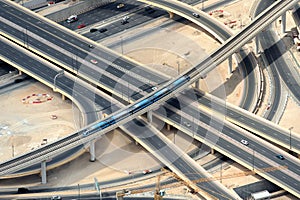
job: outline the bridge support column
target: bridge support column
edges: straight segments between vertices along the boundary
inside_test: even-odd
[[[172,19],[174,17],[174,13],[170,12],[168,12],[169,14],[170,19]]]
[[[42,184],[46,184],[47,182],[46,166],[46,161],[43,161],[41,164],[41,172]]]
[[[90,148],[89,152],[90,150],[90,161],[93,162],[96,160],[95,153],[95,140],[91,140],[93,141],[90,141],[90,145],[89,150]]]
[[[258,36],[255,36],[255,47],[256,45],[255,53],[258,54],[259,54],[259,43]]]
[[[119,200],[123,200],[124,198],[124,194],[125,196],[124,192],[116,192],[116,199]]]
[[[198,79],[195,83],[195,88],[200,89],[200,80]]]
[[[62,100],[65,101],[66,100],[65,95],[62,94]]]
[[[231,54],[228,58],[228,75],[231,75],[232,71],[232,56]]]
[[[167,129],[169,132],[171,128],[170,124],[167,124]]]
[[[211,149],[211,153],[212,155],[216,152],[215,151],[212,147]]]
[[[281,17],[281,33],[284,34],[286,29],[286,12],[284,12],[284,13]]]
[[[22,71],[20,69],[18,72],[19,75],[22,75]]]
[[[149,123],[152,123],[153,121],[152,114],[152,110],[149,110],[147,113],[147,119]]]

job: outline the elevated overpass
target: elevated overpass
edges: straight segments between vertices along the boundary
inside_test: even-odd
[[[80,44],[80,40],[73,45],[81,46],[84,50],[80,51],[73,46],[60,40],[54,45],[48,42],[41,43],[39,46],[47,45],[57,50],[53,50],[53,58],[60,56],[62,60],[60,61],[66,69],[83,76],[86,79],[94,84],[104,87],[107,91],[111,92],[120,97],[128,101],[128,96],[125,94],[132,94],[129,101],[134,101],[140,98],[146,94],[153,91],[152,90],[153,85],[157,86],[165,82],[167,80],[152,72],[142,71],[147,80],[143,79],[142,74],[137,73],[138,69],[134,67],[135,63],[129,62],[121,58],[119,58],[104,49],[100,51],[97,49],[91,53],[96,57],[90,57],[91,58],[95,58],[99,61],[104,61],[100,64],[107,66],[111,64],[111,67],[103,69],[100,73],[105,74],[100,76],[100,82],[99,79],[99,72],[89,63],[83,60],[90,50],[84,40]],[[37,35],[31,34],[29,27],[26,32],[32,36],[28,36],[30,42],[25,45],[29,48],[34,48],[32,43],[36,44],[43,39]],[[22,38],[24,35],[22,27],[17,27],[19,35],[14,36],[20,38],[20,43],[23,44]],[[6,32],[11,30],[16,27],[8,26],[4,22],[3,27]],[[63,45],[74,53],[68,54],[63,48],[58,46],[59,44]],[[64,38],[73,37],[64,34],[57,30],[52,34],[61,33]],[[127,83],[119,79],[126,74],[126,78],[128,79],[129,83]],[[85,65],[92,69],[90,71],[82,70]],[[104,60],[95,55],[105,55],[106,60]],[[42,47],[35,51],[42,51],[49,55]],[[48,34],[41,29],[32,32],[38,32]],[[111,85],[107,84],[113,80],[117,80]],[[25,25],[27,22],[18,22]],[[44,29],[51,31],[48,27]],[[31,42],[30,37],[34,37]],[[15,20],[21,20],[19,17]],[[127,75],[129,70],[131,74]],[[7,20],[3,18],[3,22]],[[33,19],[30,23],[34,23]],[[113,86],[117,84],[117,88]],[[277,141],[280,145],[281,141]],[[94,73],[97,75],[93,77]],[[272,138],[276,141],[278,139]],[[66,52],[63,54],[60,52]],[[75,37],[74,41],[76,41]]]
[[[196,73],[196,75],[197,75],[197,74]]]
[[[208,173],[193,160],[183,152],[175,145],[169,142],[167,138],[142,120],[133,119],[135,120],[127,123],[119,127],[127,132],[136,140],[140,143],[159,160],[167,165],[184,181],[192,188],[206,198],[230,199],[233,198],[237,199],[238,197],[227,190],[224,186],[220,185],[217,181],[198,184],[194,184],[190,180],[196,180],[200,178],[211,177]],[[31,166],[59,155],[63,152],[68,153],[75,148],[91,140],[90,137],[82,137],[83,129],[68,136],[60,140],[42,147],[31,152],[14,158],[12,160],[0,164],[1,171],[0,173],[3,178],[3,175],[17,171],[21,174],[23,168]],[[32,68],[28,73],[32,76],[43,82],[48,78],[47,86],[48,85],[55,88],[65,94],[71,99],[74,92],[77,94],[73,87],[70,87],[71,80],[62,79],[68,81],[65,88],[58,79],[56,86],[52,85],[54,82],[54,77],[49,75],[51,74],[56,75],[56,73],[50,73],[47,64],[38,57],[39,62],[35,61],[32,57],[36,57],[33,55],[27,55],[28,53],[21,48],[15,45],[11,46],[1,38],[0,43],[3,48],[1,59],[6,61],[22,70],[27,72],[26,68]],[[87,100],[91,99],[94,94],[87,95],[90,90],[84,89],[84,96]],[[29,64],[25,68],[21,66],[23,59],[26,59]],[[121,108],[116,103],[112,109],[113,111]],[[96,98],[96,102],[106,100],[101,100],[101,97]],[[23,55],[22,59],[19,59],[18,55]],[[15,56],[10,58],[13,51]],[[102,132],[103,133],[96,137],[99,137],[107,132]],[[43,72],[47,71],[47,73],[40,73]],[[20,54],[17,50],[21,51]],[[142,131],[137,129],[142,129]]]

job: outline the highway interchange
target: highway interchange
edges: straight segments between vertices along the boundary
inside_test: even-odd
[[[40,27],[48,30],[48,31],[52,31],[52,29],[47,28],[45,23],[41,23],[32,18],[27,19],[36,21],[31,21],[32,24],[38,23],[39,27],[34,27],[33,27],[28,24],[26,31],[28,35],[25,41],[24,33],[16,31],[11,35],[17,38],[21,38],[20,41],[26,43],[27,47],[32,48],[33,44],[37,44],[38,48],[38,51],[47,53],[49,55],[55,55],[52,59],[61,57],[65,57],[65,60],[60,60],[56,63],[62,63],[67,66],[68,65],[69,70],[78,73],[78,75],[82,73],[86,76],[90,75],[88,80],[100,80],[93,76],[91,76],[95,74],[90,71],[84,71],[88,68],[82,66],[87,66],[91,70],[91,63],[84,63],[80,58],[84,58],[88,55],[84,53],[92,50],[88,47],[88,43],[79,40],[74,37],[74,42],[75,42],[72,46],[68,44],[56,37],[57,38],[50,39],[52,36],[41,30],[42,29],[36,30]],[[96,48],[91,51],[102,51],[100,55],[107,54],[106,58],[116,64],[120,66],[125,66],[132,65],[131,71],[139,75],[139,76],[144,75],[148,80],[143,83],[140,78],[132,79],[136,77],[128,75],[130,78],[126,80],[130,83],[130,87],[126,87],[126,83],[122,84],[116,88],[115,85],[120,85],[115,82],[109,81],[105,76],[101,75],[100,83],[102,87],[104,86],[108,91],[112,91],[112,87],[114,92],[119,92],[115,94],[122,97],[124,93],[128,92],[128,88],[130,89],[129,94],[135,94],[129,98],[133,101],[139,99],[148,92],[153,92],[153,85],[147,84],[148,83],[153,83],[160,84],[166,81],[160,77],[152,74],[146,75],[151,72],[144,71],[140,72],[140,68],[134,68],[134,64],[132,64],[122,58],[116,58],[110,57],[111,55],[101,49]],[[244,157],[244,160],[247,156],[248,161],[244,162],[251,165],[252,161],[252,150],[244,150],[240,143],[239,144],[240,139],[245,137],[237,132],[230,138],[234,138],[237,142],[236,146],[242,148],[241,151],[233,152],[232,147],[232,143],[225,143],[229,142],[220,137],[217,144],[224,148],[226,145],[229,149],[226,152],[235,153],[234,158],[240,158]],[[259,139],[252,140],[249,139],[250,143],[250,149],[253,149],[252,145],[261,152],[267,151],[267,152],[263,155],[267,157],[260,159],[255,157],[255,165],[258,165],[260,169],[260,167],[266,167],[270,164],[262,161],[275,156],[274,152],[269,149],[265,149],[264,145],[259,144]],[[39,41],[33,33],[38,33],[39,37],[43,37],[48,38],[47,43],[50,41],[55,44],[50,44],[49,47],[59,46],[73,53],[76,57],[76,61],[74,63],[74,56],[66,57],[67,53],[63,53],[66,55],[61,55],[61,53],[53,48],[51,53],[48,49],[44,49],[43,45],[38,45]],[[118,80],[124,75],[124,71],[119,70],[119,71],[114,68],[108,66],[106,72],[112,73],[108,75],[106,75]],[[172,116],[168,116],[168,118],[173,120],[178,123],[176,120],[176,115],[178,115],[178,111],[174,110],[175,109],[181,109],[177,107],[174,103],[175,100],[168,100],[168,112],[172,112],[170,108],[171,104],[173,111]],[[203,131],[203,127],[195,128],[194,122],[198,122],[199,118],[197,116],[195,121],[187,119],[183,116],[178,117],[184,121],[188,122],[192,125],[187,129],[195,130],[199,130],[199,134],[207,132]],[[297,167],[297,163],[293,163],[287,159],[281,164],[287,165],[289,170],[295,172],[293,173],[299,174]],[[11,17],[11,21],[17,22],[20,27],[27,22],[21,21],[23,17],[16,20],[12,19],[14,16],[7,12],[5,17],[10,18]],[[189,115],[194,116],[196,115],[190,113],[197,113],[195,108],[188,108],[192,106],[190,105],[183,106],[189,109],[183,109]],[[278,171],[280,172],[269,172],[270,176],[278,176],[282,177],[284,172]],[[226,124],[222,131],[225,135],[227,130],[228,135],[232,132],[232,128],[229,129]],[[3,29],[9,32],[16,27],[9,27],[1,21],[4,28]],[[64,35],[64,33],[53,32],[57,35],[61,35],[63,39],[64,38],[70,38],[70,36]],[[57,87],[63,89],[60,85],[61,78],[57,78]],[[284,184],[291,185],[297,183],[297,179],[289,183],[285,182]],[[200,120],[205,123],[211,121],[208,116],[203,116],[203,118],[208,118],[208,121]],[[80,47],[86,51],[85,52],[77,49],[73,47]],[[291,180],[299,175],[294,175],[287,179]],[[6,8],[3,13],[6,11],[11,12],[13,11]],[[98,63],[100,63],[101,58],[97,57]],[[219,127],[217,120],[215,126],[215,127]],[[55,72],[52,76],[52,81],[55,74]],[[115,84],[108,86],[108,83]],[[5,56],[5,51],[1,53]],[[97,52],[94,54],[99,55],[100,53]],[[92,59],[96,57],[88,57]],[[76,67],[80,65],[80,69]],[[297,188],[297,184],[293,187]],[[213,131],[209,133],[214,134]],[[23,35],[23,41],[21,40]],[[59,42],[55,41],[59,39]],[[161,147],[155,147],[158,149]],[[241,155],[235,155],[237,154],[243,154]],[[7,27],[9,29],[4,29]],[[51,80],[47,82],[52,82]],[[190,179],[194,178],[189,177]],[[83,62],[83,64],[79,63]],[[152,79],[150,78],[155,77]],[[151,143],[154,144],[155,142]]]

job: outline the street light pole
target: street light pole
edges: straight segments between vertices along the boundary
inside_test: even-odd
[[[253,147],[253,160],[252,158],[253,162],[253,172],[255,168],[254,164],[254,162],[255,156],[254,158],[255,149]]]
[[[179,76],[180,72],[180,68],[179,61],[177,61],[178,74]]]
[[[291,130],[295,127],[291,127],[289,128],[290,136],[290,151],[292,147],[291,142]]]
[[[78,183],[78,199],[80,200],[81,196],[80,198],[80,187]]]
[[[56,81],[57,77],[64,74],[64,70],[59,70],[61,71],[57,71],[59,72],[55,75],[54,80],[54,86],[53,90],[55,91],[56,87]]]

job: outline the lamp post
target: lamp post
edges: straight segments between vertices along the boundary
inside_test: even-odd
[[[292,147],[291,142],[291,130],[295,127],[291,127],[289,128],[290,138],[290,151]]]
[[[178,76],[180,73],[180,66],[179,61],[176,61],[177,65]]]
[[[123,36],[121,36],[121,52],[123,56]]]
[[[253,160],[252,158],[253,162],[253,172],[255,168],[254,162],[255,156],[254,157],[255,149],[253,147]]]
[[[59,70],[61,71],[57,71],[59,72],[55,75],[54,80],[54,86],[53,90],[55,91],[56,87],[56,81],[57,77],[64,74],[64,70]]]
[[[78,183],[78,199],[80,200],[81,196],[80,198],[80,185]]]

